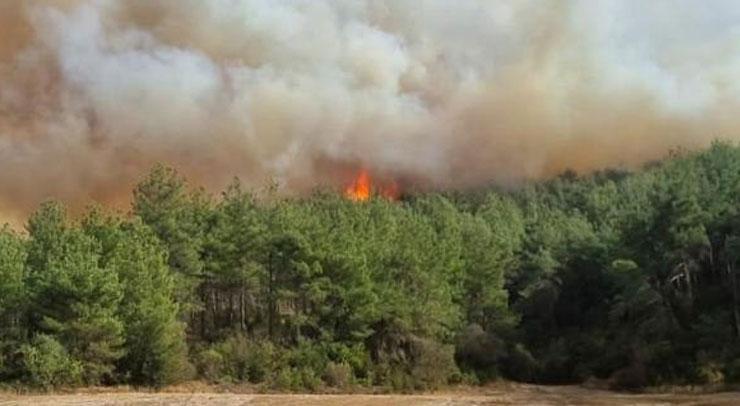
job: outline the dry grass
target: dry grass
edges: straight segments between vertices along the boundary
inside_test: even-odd
[[[0,394],[0,406],[28,404],[46,406],[95,405],[199,405],[203,404],[220,405],[321,405],[336,406],[343,405],[354,406],[377,405],[444,405],[448,406],[465,405],[592,405],[596,406],[629,405],[740,405],[740,393],[688,394],[625,394],[573,386],[551,387],[515,384],[498,384],[482,388],[468,388],[428,394],[406,395],[388,395],[366,394],[340,395],[321,394],[313,395],[289,394],[220,393],[226,388],[215,388],[197,383],[168,388],[160,392],[134,392],[127,388],[96,390],[86,390],[71,394],[32,395]],[[240,391],[249,392],[251,388],[244,388]]]

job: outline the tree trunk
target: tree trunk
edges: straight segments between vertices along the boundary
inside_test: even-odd
[[[273,339],[274,325],[275,309],[274,286],[273,273],[274,273],[272,261],[272,253],[270,253],[268,259],[268,336],[271,340]]]
[[[229,307],[228,316],[228,320],[229,328],[233,328],[234,324],[234,294],[233,289],[230,289],[229,293],[228,302]]]
[[[211,336],[219,327],[219,302],[218,289],[214,289],[212,296],[212,303],[213,301],[212,312],[213,323],[214,327],[212,332],[211,330]]]
[[[736,274],[729,261],[727,265],[728,272],[728,276],[730,277],[732,293],[733,307],[733,312],[734,330],[736,338],[740,339],[740,304],[738,298],[737,283],[737,279]]]
[[[684,276],[687,288],[687,292],[691,306],[692,308],[693,306],[693,291],[692,276],[689,267],[685,262],[683,266]]]
[[[208,305],[208,298],[206,284],[204,283],[201,287],[201,292],[202,308],[199,309],[200,315],[200,338],[203,339],[206,337],[206,320]]]
[[[240,294],[240,309],[239,313],[240,317],[240,330],[242,331],[246,331],[245,302],[244,294],[244,290],[242,287]]]

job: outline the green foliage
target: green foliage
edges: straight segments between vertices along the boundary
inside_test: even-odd
[[[224,372],[225,366],[224,357],[220,352],[213,348],[207,348],[198,353],[195,360],[198,374],[200,377],[210,382],[217,382],[226,375]]]
[[[28,293],[25,281],[26,248],[21,237],[12,232],[7,228],[1,228],[0,233],[0,327],[0,367],[0,380],[6,379],[14,374],[11,362],[15,349],[25,336],[27,327],[24,322],[23,316],[28,304]]]
[[[448,384],[452,378],[459,372],[454,360],[454,348],[450,345],[443,345],[431,340],[423,339],[416,343],[414,347],[411,375],[416,389],[422,389],[426,390],[437,389]]]
[[[135,223],[119,227],[118,239],[107,260],[106,268],[117,274],[121,283],[125,300],[121,302],[118,313],[124,325],[125,354],[118,364],[129,374],[129,380],[134,383],[161,386],[189,378],[192,374],[187,355],[184,325],[177,319],[178,307],[174,300],[174,279],[166,265],[166,253],[152,233],[141,225]]]
[[[42,334],[37,336],[28,344],[23,344],[19,350],[21,358],[22,382],[30,386],[46,389],[50,389],[62,386],[73,386],[82,383],[83,367],[81,362],[74,359],[70,356],[64,346],[52,337]]]
[[[26,250],[22,239],[7,228],[2,228],[0,231],[0,319],[8,323],[15,322],[14,318],[25,298],[25,283],[24,285],[25,272]]]
[[[320,379],[312,369],[289,367],[283,367],[277,371],[270,381],[270,387],[274,389],[285,391],[307,391],[312,392],[317,390],[322,384]]]
[[[324,380],[329,386],[342,389],[346,389],[352,384],[354,379],[352,367],[348,364],[343,362],[341,363],[330,362],[326,365],[326,369],[324,373]]]
[[[535,381],[540,369],[540,364],[528,350],[520,343],[514,345],[504,363],[505,373],[510,377],[516,380],[526,382],[531,382]]]
[[[356,385],[378,385],[405,391],[437,388],[454,382],[480,382],[500,378],[543,383],[575,383],[598,377],[618,389],[638,389],[649,384],[684,383],[720,384],[740,381],[740,147],[717,141],[707,151],[679,154],[634,172],[608,170],[581,177],[571,172],[549,180],[524,184],[512,190],[409,194],[396,203],[380,198],[353,202],[322,190],[303,198],[281,198],[271,190],[261,195],[243,189],[236,179],[217,200],[189,186],[176,171],[159,165],[135,188],[132,214],[125,216],[94,207],[78,223],[68,219],[63,205],[46,203],[28,221],[27,236],[0,229],[0,381],[40,386],[127,383],[157,387],[193,377],[193,363],[200,378],[219,383],[250,383],[283,390],[317,391],[327,386],[346,390]]]
[[[239,334],[228,338],[212,348],[222,361],[220,367],[220,379],[226,378],[231,381],[240,382],[262,383],[266,380],[271,372],[282,363],[281,354],[272,343],[264,341],[251,341],[243,335]],[[211,361],[216,361],[216,357]]]
[[[121,346],[123,342],[122,324],[117,314],[118,306],[122,298],[122,291],[117,275],[109,270],[100,266],[99,259],[100,246],[97,241],[67,224],[66,215],[59,205],[49,204],[44,206],[29,220],[29,255],[28,259],[29,287],[33,299],[30,328],[31,332],[48,334],[64,345],[71,357],[81,363],[83,380],[89,384],[97,384],[112,378],[115,363],[122,355]]]
[[[157,165],[146,179],[137,185],[134,192],[133,212],[148,225],[165,245],[168,251],[168,263],[175,279],[176,289],[175,293],[184,310],[194,309],[199,305],[196,295],[198,280],[202,275],[204,266],[201,256],[204,242],[203,232],[206,214],[209,203],[201,193],[189,191],[184,179],[173,169]]]
[[[473,372],[483,381],[494,379],[500,376],[500,368],[502,361],[507,355],[504,341],[492,333],[486,331],[479,325],[475,324],[471,324],[458,335],[456,342],[455,358],[458,364],[462,369]]]

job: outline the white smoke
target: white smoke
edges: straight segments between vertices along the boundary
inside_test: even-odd
[[[737,1],[639,0],[505,1],[465,0],[6,0],[0,4],[0,207],[5,216],[21,215],[45,198],[58,198],[77,205],[93,200],[124,201],[132,185],[156,161],[172,164],[200,182],[218,188],[235,175],[254,186],[274,177],[289,191],[302,192],[322,183],[340,185],[359,167],[427,187],[460,187],[544,176],[569,168],[587,170],[614,165],[631,165],[660,156],[669,148],[702,146],[715,137],[739,139],[740,119],[740,5]]]

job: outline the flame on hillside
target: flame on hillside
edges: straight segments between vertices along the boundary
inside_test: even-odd
[[[400,190],[397,182],[393,181],[380,182],[374,181],[370,174],[367,170],[364,169],[359,172],[355,178],[345,189],[345,196],[352,201],[361,202],[369,200],[373,195],[381,196],[390,200],[397,200],[400,194]]]

